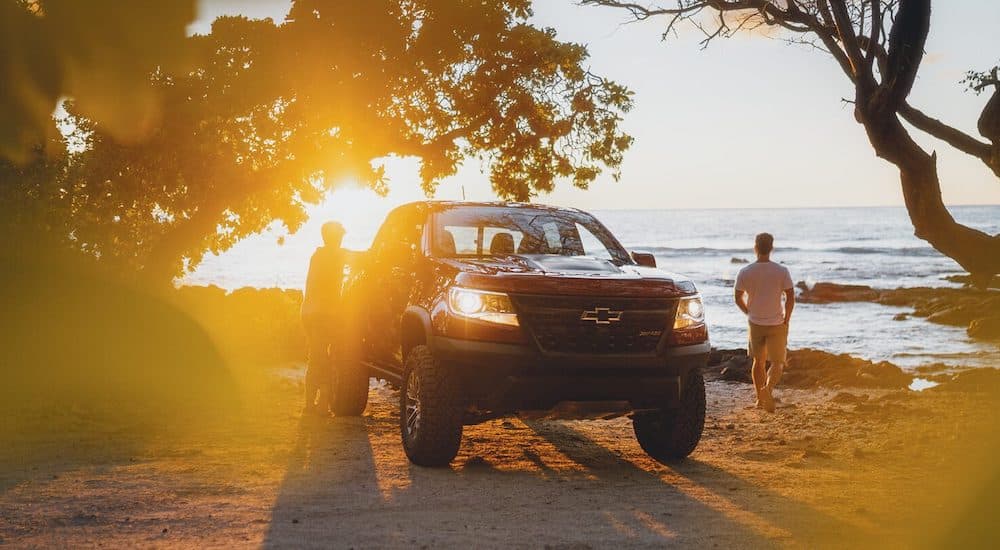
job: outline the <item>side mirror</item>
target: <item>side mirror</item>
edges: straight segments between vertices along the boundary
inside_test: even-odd
[[[655,258],[653,254],[642,252],[633,251],[631,254],[633,259],[638,265],[646,267],[655,268],[657,267]]]

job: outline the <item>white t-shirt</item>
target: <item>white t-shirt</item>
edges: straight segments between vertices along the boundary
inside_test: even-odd
[[[745,291],[748,295],[749,322],[757,325],[774,326],[784,323],[784,312],[782,299],[783,291],[794,287],[789,270],[778,263],[769,261],[751,263],[740,270],[735,281],[735,291]]]

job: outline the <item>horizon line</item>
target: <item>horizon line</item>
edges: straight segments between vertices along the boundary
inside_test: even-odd
[[[847,205],[845,206],[777,206],[773,207],[757,206],[751,207],[729,206],[696,207],[684,206],[662,207],[645,207],[641,208],[627,207],[586,208],[586,210],[601,211],[651,211],[674,210],[800,210],[811,209],[815,210],[822,209],[872,209],[881,208],[885,209],[892,208],[906,209],[906,205]],[[946,204],[946,208],[989,207],[1000,207],[1000,204],[974,204]],[[548,204],[541,202],[537,204]]]

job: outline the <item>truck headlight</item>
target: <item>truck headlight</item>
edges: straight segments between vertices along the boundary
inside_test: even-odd
[[[472,289],[458,287],[454,287],[449,291],[448,304],[449,308],[455,315],[482,321],[511,326],[520,326],[509,296],[503,293]]]
[[[675,316],[674,326],[674,330],[681,330],[695,327],[704,323],[704,309],[700,296],[680,298]]]

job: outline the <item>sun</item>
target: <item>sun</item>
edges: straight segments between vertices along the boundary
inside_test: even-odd
[[[380,196],[372,190],[354,181],[338,182],[324,201],[309,209],[309,220],[302,230],[307,231],[318,231],[318,227],[327,221],[336,221],[341,223],[346,231],[344,242],[345,249],[363,250],[369,247],[378,229],[389,212],[396,207],[409,202],[426,199],[419,191],[419,185],[397,182],[391,187],[388,195]]]

